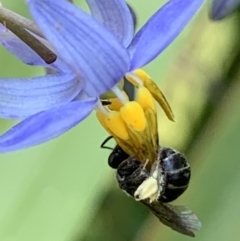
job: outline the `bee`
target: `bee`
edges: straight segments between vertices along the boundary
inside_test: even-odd
[[[117,145],[110,154],[108,160],[110,167],[117,169],[116,176],[119,186],[126,194],[132,197],[137,201],[139,201],[149,208],[154,215],[164,224],[176,231],[183,234],[193,237],[196,235],[193,233],[201,228],[201,223],[193,212],[185,206],[178,206],[167,204],[170,202],[177,199],[187,188],[190,180],[191,174],[190,166],[186,159],[182,154],[171,148],[165,147],[159,147],[156,159],[152,165],[150,170],[147,169],[147,161],[143,163],[139,161],[134,157],[130,157],[121,147]],[[112,149],[104,146],[109,139],[112,139],[109,137],[100,147]]]

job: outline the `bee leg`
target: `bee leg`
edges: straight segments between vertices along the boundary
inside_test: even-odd
[[[142,167],[142,170],[145,170],[149,162],[149,159],[146,159],[146,160]]]

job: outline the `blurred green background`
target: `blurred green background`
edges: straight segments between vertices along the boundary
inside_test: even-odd
[[[159,132],[161,144],[173,147],[185,153],[192,167],[192,178],[189,189],[176,203],[189,206],[198,216],[204,226],[196,235],[195,241],[213,241],[240,240],[239,234],[240,212],[240,162],[239,158],[240,126],[239,98],[240,94],[240,17],[239,12],[222,22],[211,22],[208,17],[207,3],[175,42],[154,61],[145,68],[154,80],[161,86],[175,113],[176,123],[170,123],[159,108]],[[190,240],[190,238],[177,233],[161,224],[144,206],[127,197],[118,187],[115,178],[115,172],[107,166],[108,151],[100,149],[100,144],[108,135],[99,124],[94,113],[74,129],[57,139],[43,145],[26,150],[0,155],[0,241],[7,241],[123,241],[176,241]],[[44,73],[44,69],[26,66],[0,47],[0,72],[3,77],[31,76]],[[130,4],[137,14],[138,30],[143,24],[165,1],[137,1],[131,0]],[[21,14],[28,16],[24,1],[1,0],[3,5]],[[0,126],[2,132],[14,123],[1,119]],[[79,6],[86,7],[84,1],[75,1]]]

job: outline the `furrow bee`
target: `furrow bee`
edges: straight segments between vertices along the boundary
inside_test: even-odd
[[[176,231],[183,234],[194,237],[196,235],[193,233],[201,228],[201,223],[193,212],[185,206],[180,206],[168,204],[170,202],[177,199],[187,188],[190,180],[191,174],[190,166],[183,154],[169,147],[159,147],[156,159],[152,165],[150,170],[146,169],[148,161],[146,159],[145,163],[141,162],[134,157],[130,157],[118,144],[112,151],[108,159],[108,165],[116,170],[116,178],[120,187],[124,192],[132,197],[137,201],[139,201],[149,208],[154,215],[164,224]],[[111,149],[111,148],[105,146],[106,142],[112,137],[110,137],[102,143],[101,147]]]

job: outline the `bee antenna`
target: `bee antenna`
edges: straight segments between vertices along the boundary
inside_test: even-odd
[[[100,147],[104,149],[114,150],[112,149],[115,149],[104,145],[109,141],[109,140],[113,138],[113,136],[110,136],[106,138],[103,142]]]

